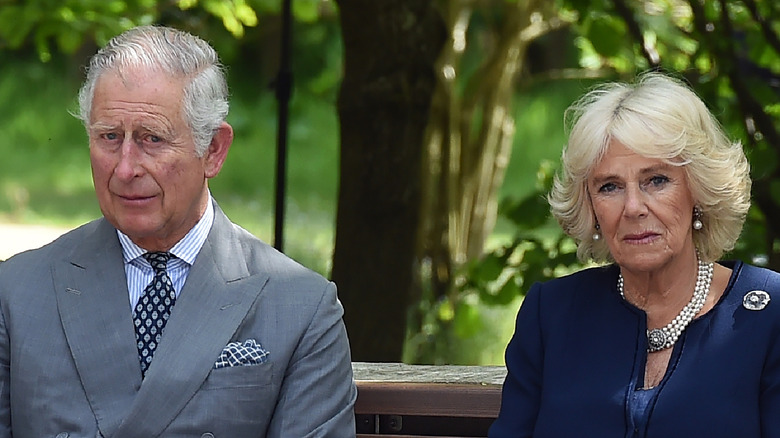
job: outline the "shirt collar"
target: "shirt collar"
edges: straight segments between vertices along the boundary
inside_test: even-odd
[[[191,230],[168,251],[181,260],[191,266],[194,262],[208,235],[214,221],[214,212],[213,201],[209,192],[207,207],[203,215]],[[148,251],[138,246],[125,234],[117,229],[117,233],[122,249],[124,261],[127,264],[140,257]]]

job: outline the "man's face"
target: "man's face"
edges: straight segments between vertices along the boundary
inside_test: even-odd
[[[197,155],[191,131],[183,117],[182,109],[184,81],[163,74],[134,71],[121,77],[115,73],[107,73],[97,80],[88,131],[93,179],[100,208],[105,218],[140,246],[148,250],[167,250],[185,235],[201,217],[207,204],[207,179],[216,175],[221,167],[224,155],[215,160],[213,145],[202,158]]]

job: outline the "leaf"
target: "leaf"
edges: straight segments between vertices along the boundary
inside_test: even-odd
[[[178,0],[177,5],[181,10],[186,10],[194,7],[198,5],[198,0]]]
[[[522,290],[518,285],[514,277],[510,277],[499,290],[497,294],[494,295],[495,299],[493,303],[501,305],[506,305],[512,302],[517,297],[523,295]]]
[[[73,53],[81,46],[82,42],[82,34],[78,32],[73,32],[66,29],[57,34],[57,43],[61,50],[65,53]]]
[[[508,203],[504,204],[505,211],[504,215],[520,228],[525,230],[537,228],[545,224],[549,217],[549,205],[542,192],[535,192],[524,199],[515,205]]]
[[[475,263],[470,271],[470,276],[472,280],[481,284],[486,284],[497,280],[503,271],[506,264],[504,258],[494,253],[489,253],[477,263]]]
[[[769,175],[773,173],[777,166],[777,156],[776,152],[765,147],[757,147],[749,151],[749,155],[751,167],[751,171],[754,178],[759,179]]]
[[[20,6],[11,5],[9,6],[4,6],[0,8],[0,36],[4,37],[11,48],[19,48],[28,36],[40,18],[36,16],[29,16],[35,13],[27,10]]]
[[[592,17],[587,29],[586,35],[597,52],[603,56],[610,57],[617,57],[627,40],[626,35],[626,28],[624,23],[614,17],[604,14],[600,14]]]
[[[482,319],[478,307],[462,300],[457,305],[453,321],[453,327],[456,335],[461,338],[469,338],[478,334],[483,329]]]
[[[444,321],[450,321],[454,318],[455,314],[455,310],[453,305],[451,301],[447,299],[445,299],[438,303],[437,316],[439,320]]]
[[[234,37],[239,38],[244,35],[244,27],[236,15],[235,5],[233,1],[215,0],[204,0],[204,9],[216,16],[221,18],[224,26]]]
[[[320,0],[295,0],[293,3],[293,13],[296,19],[302,22],[307,23],[316,22],[319,17],[319,6]]]
[[[775,180],[770,183],[770,192],[771,196],[775,203],[780,204],[780,181]]]
[[[239,20],[245,25],[251,27],[256,26],[258,22],[257,16],[254,10],[243,1],[241,0],[236,0],[236,15]]]

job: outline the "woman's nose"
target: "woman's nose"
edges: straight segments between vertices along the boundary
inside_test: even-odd
[[[642,191],[639,187],[634,186],[628,188],[626,191],[625,204],[624,209],[626,215],[634,217],[641,217],[647,214],[647,194]]]

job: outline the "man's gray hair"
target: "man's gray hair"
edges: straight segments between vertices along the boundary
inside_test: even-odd
[[[187,80],[184,90],[183,115],[191,129],[197,154],[202,157],[208,148],[221,123],[225,121],[229,110],[228,89],[224,71],[216,52],[207,42],[186,32],[167,27],[155,26],[140,26],[129,30],[111,39],[106,46],[98,51],[91,59],[87,69],[87,77],[79,92],[79,117],[88,129],[90,122],[90,118],[96,83],[101,76],[108,72],[115,72],[121,75],[127,70],[139,67],[151,69],[178,78]]]

